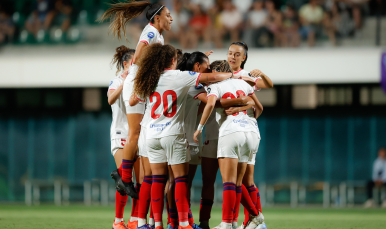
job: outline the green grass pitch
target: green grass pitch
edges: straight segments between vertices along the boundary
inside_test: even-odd
[[[90,206],[92,207],[78,206],[57,207],[48,205],[28,207],[21,205],[8,205],[0,204],[0,229],[17,228],[40,229],[44,228],[57,229],[67,228],[76,229],[86,228],[105,229],[110,229],[114,218],[114,207],[110,207]],[[295,209],[287,208],[263,208],[263,212],[266,219],[266,224],[269,229],[280,229],[284,228],[295,229],[349,229],[353,228],[364,229],[386,229],[386,210],[384,209],[339,209],[299,208]],[[221,220],[221,207],[214,207],[212,212],[211,227],[218,225]],[[198,206],[194,206],[192,209],[196,221],[198,221]],[[130,208],[127,206],[124,218],[127,220],[130,214]],[[239,224],[244,217],[241,206],[240,213]]]

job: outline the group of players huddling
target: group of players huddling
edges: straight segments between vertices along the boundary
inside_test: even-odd
[[[168,229],[209,229],[209,222],[214,196],[214,185],[218,169],[220,169],[223,185],[222,222],[215,228],[222,229],[244,229],[266,228],[261,208],[259,191],[255,185],[253,177],[256,153],[260,142],[260,135],[256,120],[264,109],[254,93],[262,88],[273,88],[272,81],[259,70],[247,71],[243,69],[247,59],[248,46],[242,42],[235,42],[230,45],[227,60],[217,60],[210,64],[208,56],[213,52],[203,52],[183,53],[170,45],[165,45],[162,33],[170,30],[173,19],[168,8],[160,4],[152,4],[146,1],[132,1],[125,3],[116,3],[102,16],[101,21],[111,18],[111,29],[118,38],[125,34],[125,25],[133,18],[145,11],[149,24],[145,27],[135,50],[123,46],[117,47],[113,62],[117,68],[118,76],[112,80],[108,90],[108,101],[112,108],[113,118],[111,129],[111,151],[118,169],[110,174],[116,183],[116,216],[112,229],[163,229],[162,217],[165,193],[168,216]],[[199,225],[193,223],[193,216],[190,209],[190,191],[196,170],[201,163],[203,185],[200,208]],[[133,200],[131,217],[127,225],[123,219],[123,212],[129,195]],[[240,203],[244,206],[245,218],[243,224],[237,227]],[[205,124],[205,141],[203,144],[202,133]],[[136,185],[132,182],[133,168],[135,176]],[[149,222],[146,220],[150,208]]]

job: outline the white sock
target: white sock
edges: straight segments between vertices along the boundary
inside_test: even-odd
[[[237,227],[238,225],[237,221],[233,221],[232,224],[233,227]]]
[[[230,223],[222,222],[226,229],[227,228],[232,228],[232,223]]]
[[[138,220],[138,218],[136,217],[131,217],[130,220],[130,222],[133,222]]]
[[[155,225],[155,223],[154,218],[149,218],[149,225]]]
[[[115,222],[116,224],[122,222],[123,220],[123,218],[115,218]]]
[[[146,224],[146,219],[138,218],[138,226],[136,227],[140,227]]]
[[[179,222],[179,224],[180,226],[185,227],[189,225],[189,222],[187,221],[183,222]]]
[[[155,222],[155,227],[161,226],[162,228],[162,221],[158,222]]]

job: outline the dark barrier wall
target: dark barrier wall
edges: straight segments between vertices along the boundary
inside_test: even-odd
[[[258,154],[255,172],[256,183],[263,182],[267,183],[297,181],[302,182],[328,181],[332,182],[349,181],[365,181],[371,177],[372,164],[377,154],[378,147],[386,143],[386,116],[358,116],[346,114],[337,116],[308,116],[304,115],[280,116],[263,115],[258,121],[262,137]],[[81,113],[74,115],[58,117],[44,116],[32,118],[0,118],[0,201],[24,201],[24,181],[28,179],[47,180],[62,179],[74,184],[93,179],[110,179],[109,175],[116,165],[110,153],[110,129],[111,115],[108,111],[99,113]],[[201,173],[199,168],[194,183],[201,183]],[[218,174],[217,182],[221,182],[221,178]]]

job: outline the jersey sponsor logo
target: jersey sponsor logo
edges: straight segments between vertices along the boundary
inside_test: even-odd
[[[197,73],[193,71],[189,71],[190,76],[191,75],[195,75]]]
[[[170,122],[165,123],[167,124],[152,124],[151,123],[150,128],[155,128],[156,131],[162,131],[168,126],[172,123]]]
[[[202,84],[197,84],[199,85],[196,87],[194,88],[198,90],[204,87],[203,86]]]
[[[241,128],[242,127],[245,127],[248,123],[249,122],[242,120],[237,119],[233,120],[233,123],[239,124]]]
[[[150,37],[150,39],[154,38],[155,34],[153,32],[149,32],[147,35],[149,39]]]
[[[111,81],[109,86],[111,86],[113,83],[113,81]]]

